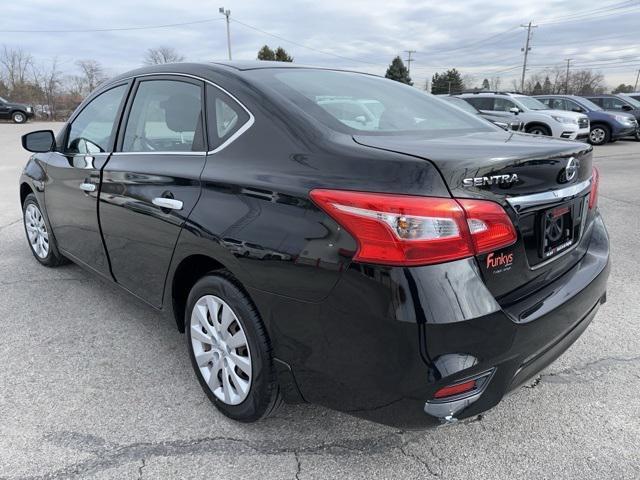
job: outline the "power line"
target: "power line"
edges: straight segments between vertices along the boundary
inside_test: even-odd
[[[0,33],[83,33],[100,32],[123,31],[143,30],[156,29],[179,27],[212,22],[222,20],[221,18],[211,18],[195,21],[178,23],[154,25],[134,27],[100,28],[102,29],[78,29],[56,30],[0,30]]]
[[[272,37],[315,52],[347,60],[358,63],[362,63],[380,66],[382,65],[387,66],[385,64],[363,60],[360,60],[344,56],[305,45],[300,43],[272,33],[233,18],[230,21]]]

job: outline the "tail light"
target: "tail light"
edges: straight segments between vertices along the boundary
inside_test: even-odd
[[[440,399],[458,395],[469,392],[476,389],[476,380],[465,381],[467,382],[444,387],[438,390],[434,395],[434,399]]]
[[[589,209],[593,209],[597,206],[598,194],[599,183],[600,177],[599,171],[594,165],[592,172],[591,186],[591,190],[589,196]]]
[[[478,200],[457,200],[449,198],[428,197],[317,189],[309,193],[315,203],[355,237],[359,246],[353,260],[369,263],[396,265],[425,265],[445,262],[468,257],[507,246],[516,241],[515,229],[503,208],[494,202]]]

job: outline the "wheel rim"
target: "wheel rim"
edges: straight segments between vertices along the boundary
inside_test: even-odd
[[[33,204],[29,204],[25,210],[24,218],[28,239],[34,252],[39,258],[43,259],[47,257],[49,253],[49,241],[47,229],[42,215],[38,207]]]
[[[23,122],[24,118],[22,114],[17,114],[15,115],[14,116],[14,120],[19,123]]]
[[[242,326],[236,315],[226,302],[214,295],[205,295],[198,300],[192,310],[190,324],[191,343],[195,360],[202,376],[212,393],[221,401],[229,405],[238,405],[245,400],[251,387],[252,365],[248,342]]]
[[[590,133],[590,140],[594,143],[601,143],[603,142],[605,137],[605,133],[603,129],[599,128],[594,128]]]

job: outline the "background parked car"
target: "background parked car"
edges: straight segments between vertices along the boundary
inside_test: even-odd
[[[640,92],[630,92],[632,93],[627,93],[621,94],[621,95],[630,97],[637,101],[640,101]]]
[[[524,131],[524,122],[517,120],[510,120],[503,117],[485,113],[483,113],[470,103],[459,97],[441,95],[440,98],[468,112],[481,117],[506,130]]]
[[[578,113],[555,110],[551,110],[537,99],[522,94],[502,92],[482,92],[462,94],[459,97],[464,99],[482,112],[506,118],[513,118],[513,115],[519,115],[518,119],[524,122],[526,133],[551,136],[573,140],[580,139],[586,139],[589,135],[589,121],[586,115]]]
[[[9,119],[16,123],[25,123],[26,121],[34,116],[33,108],[24,104],[14,103],[0,97],[0,119]]]
[[[628,96],[609,94],[602,94],[600,95],[587,96],[585,97],[599,106],[608,111],[625,112],[633,115],[640,124],[640,102]],[[637,130],[635,137],[637,141],[640,141],[640,130]]]
[[[609,112],[605,111],[599,106],[587,99],[582,97],[570,95],[544,95],[535,97],[551,109],[571,111],[580,113],[584,113],[589,117],[591,130],[589,136],[589,142],[594,145],[600,145],[626,137],[635,136],[638,128],[638,123],[633,115],[623,112]]]

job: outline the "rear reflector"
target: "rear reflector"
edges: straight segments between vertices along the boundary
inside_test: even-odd
[[[599,184],[600,178],[599,170],[594,166],[592,172],[591,186],[591,190],[589,196],[589,209],[593,209],[597,205]]]
[[[444,387],[439,390],[434,394],[434,398],[440,399],[454,396],[474,390],[476,387],[476,379],[454,385]]]
[[[505,247],[515,242],[517,237],[512,223],[504,209],[496,203],[482,200],[456,200],[451,198],[429,197],[317,189],[310,192],[310,196],[315,203],[355,237],[359,245],[354,260],[370,263],[394,265],[425,265],[445,262],[468,257]]]

